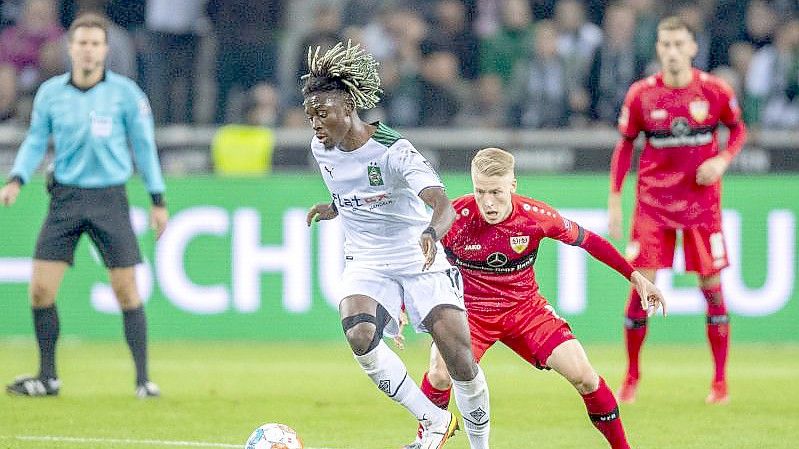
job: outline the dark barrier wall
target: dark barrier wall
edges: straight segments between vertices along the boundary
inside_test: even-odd
[[[330,199],[318,175],[304,173],[256,179],[169,178],[168,197],[172,218],[166,234],[157,243],[146,225],[148,198],[140,182],[132,182],[128,189],[133,203],[133,219],[147,261],[138,267],[140,292],[146,302],[153,339],[213,339],[312,340],[341,338],[336,289],[342,267],[340,230],[337,221],[305,227],[305,211],[310,204]],[[753,177],[729,176],[724,187],[725,228],[732,267],[724,272],[726,295],[733,318],[736,341],[799,341],[799,308],[795,286],[797,271],[796,220],[799,210],[799,176],[770,175]],[[544,243],[535,266],[543,292],[584,341],[619,341],[622,313],[627,294],[627,283],[618,275],[578,249],[551,241]],[[48,203],[40,180],[25,187],[15,207],[0,209],[0,338],[32,335],[27,289],[32,249]],[[78,247],[75,267],[67,273],[58,301],[63,334],[96,339],[118,339],[121,333],[120,320],[100,259],[86,237]],[[546,201],[588,228],[604,234],[607,226],[605,208],[608,179],[604,176],[524,176],[519,179],[519,192]],[[659,281],[670,303],[671,317],[654,321],[652,339],[662,341],[704,341],[704,303],[695,286],[695,277],[683,274],[681,267],[661,273]],[[471,186],[467,175],[444,176],[451,197],[469,193]],[[630,213],[633,185],[626,188],[626,213]],[[623,250],[623,242],[614,242]]]

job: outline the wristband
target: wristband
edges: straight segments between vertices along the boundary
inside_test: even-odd
[[[428,226],[422,233],[422,234],[426,234],[424,233],[430,234],[431,238],[435,241],[438,241],[436,229],[431,226]]]
[[[24,183],[22,179],[19,175],[13,175],[7,179],[6,184],[11,184],[9,183],[17,182],[20,186],[24,185]]]
[[[152,193],[150,194],[151,198],[151,201],[153,206],[162,207],[166,207],[166,204],[163,193]]]

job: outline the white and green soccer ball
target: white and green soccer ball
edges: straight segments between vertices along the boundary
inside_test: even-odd
[[[245,444],[244,449],[303,449],[304,447],[300,438],[292,428],[283,424],[275,423],[268,423],[257,428],[250,436]]]

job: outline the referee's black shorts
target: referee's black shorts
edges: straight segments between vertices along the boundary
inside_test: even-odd
[[[101,254],[106,267],[111,268],[131,267],[141,262],[141,255],[130,218],[128,201],[124,185],[101,188],[83,188],[57,184],[52,187],[49,210],[36,244],[35,258],[41,260],[63,261],[72,265],[74,261],[74,253],[78,240],[84,232],[88,234]]]

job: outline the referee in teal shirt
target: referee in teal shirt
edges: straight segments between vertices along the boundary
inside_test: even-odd
[[[21,396],[51,396],[59,394],[60,384],[55,367],[55,348],[59,333],[59,321],[55,301],[65,270],[72,264],[76,245],[82,234],[87,233],[100,253],[109,272],[110,282],[123,312],[124,332],[136,366],[136,396],[142,398],[159,396],[159,389],[147,376],[147,328],[144,310],[136,288],[135,265],[141,262],[141,255],[131,223],[125,185],[133,170],[130,145],[136,165],[152,198],[151,225],[159,237],[165,228],[168,218],[164,197],[164,185],[154,139],[154,124],[147,98],[134,81],[105,69],[108,25],[104,18],[93,14],[85,14],[75,20],[68,31],[71,72],[50,79],[41,85],[35,96],[30,128],[18,153],[7,183],[0,191],[0,202],[7,207],[15,202],[21,188],[42,161],[51,135],[55,146],[54,170],[47,186],[51,197],[48,213],[37,240],[30,287],[35,331],[40,352],[40,370],[37,376],[21,376],[6,387],[8,393]]]

